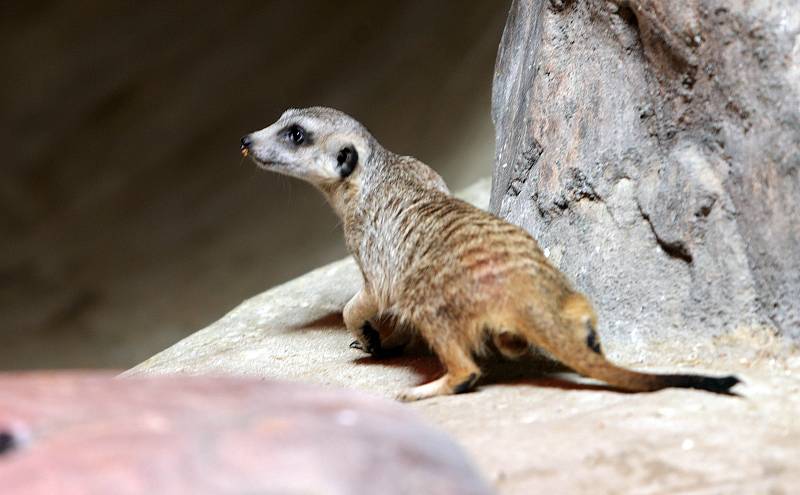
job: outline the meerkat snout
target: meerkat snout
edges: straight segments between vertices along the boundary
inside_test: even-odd
[[[240,151],[243,157],[248,157],[249,153],[249,148],[252,142],[251,141],[249,135],[248,135],[241,137],[241,146]]]

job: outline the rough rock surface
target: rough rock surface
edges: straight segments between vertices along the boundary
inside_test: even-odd
[[[491,204],[494,211],[532,232],[554,263],[566,272],[596,302],[607,340],[631,353],[660,350],[663,342],[678,340],[694,343],[711,336],[738,335],[767,339],[774,332],[800,343],[800,74],[800,5],[796,0],[768,1],[683,0],[571,1],[513,1],[498,55],[493,88],[493,118],[496,128],[496,158]]]
[[[493,364],[476,392],[457,396],[429,399],[409,406],[451,434],[463,446],[501,493],[526,495],[531,493],[652,494],[685,493],[700,494],[793,493],[800,483],[800,357],[782,358],[771,341],[756,342],[750,349],[740,348],[738,339],[720,340],[714,348],[684,343],[647,361],[647,367],[664,370],[689,369],[739,373],[747,382],[736,389],[743,397],[727,397],[686,390],[669,390],[648,394],[625,394],[562,372],[539,360]],[[378,361],[348,347],[352,339],[344,327],[340,312],[346,300],[360,288],[360,274],[351,259],[328,265],[249,300],[218,321],[127,372],[127,376],[178,374],[231,374],[286,379],[353,388],[391,398],[398,390],[434,378],[441,372],[432,356],[417,354]],[[488,182],[478,186],[474,201],[488,200]],[[713,367],[708,357],[717,354]]]
[[[106,374],[37,373],[0,375],[0,492],[21,495],[158,494],[390,494],[433,493],[442,495],[487,494],[491,491],[456,445],[444,434],[423,424],[414,414],[388,402],[360,394],[305,385],[238,378],[185,378],[117,380]]]

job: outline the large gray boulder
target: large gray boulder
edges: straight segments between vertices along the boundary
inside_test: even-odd
[[[494,78],[493,109],[497,145],[491,204],[492,210],[532,232],[552,261],[569,275],[597,304],[604,336],[612,348],[655,352],[666,342],[725,335],[749,338],[775,333],[800,341],[800,1],[670,1],[513,1],[499,51]]]

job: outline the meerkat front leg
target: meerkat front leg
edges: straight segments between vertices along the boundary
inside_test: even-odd
[[[363,287],[345,306],[343,312],[343,316],[346,327],[354,336],[357,340],[350,344],[350,347],[362,350],[370,354],[379,354],[382,348],[381,346],[380,335],[370,322],[370,319],[376,318],[378,311],[377,304],[373,296]]]

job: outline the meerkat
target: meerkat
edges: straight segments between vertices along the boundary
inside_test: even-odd
[[[351,346],[377,356],[389,347],[394,334],[382,342],[374,322],[386,314],[406,328],[413,328],[440,360],[446,372],[438,379],[400,392],[398,399],[408,401],[472,390],[482,373],[474,359],[491,351],[490,341],[503,356],[516,359],[536,346],[582,375],[631,391],[653,391],[669,387],[682,387],[725,393],[740,381],[734,376],[715,377],[686,374],[658,374],[637,372],[614,365],[605,358],[597,330],[597,317],[587,297],[574,289],[564,274],[550,263],[535,240],[523,229],[451,196],[445,182],[433,169],[413,157],[397,155],[383,148],[361,123],[338,110],[320,107],[287,110],[274,124],[241,138],[242,155],[251,157],[260,168],[305,180],[320,190],[342,221],[346,244],[363,274],[363,287],[343,308],[344,323],[356,340]]]

